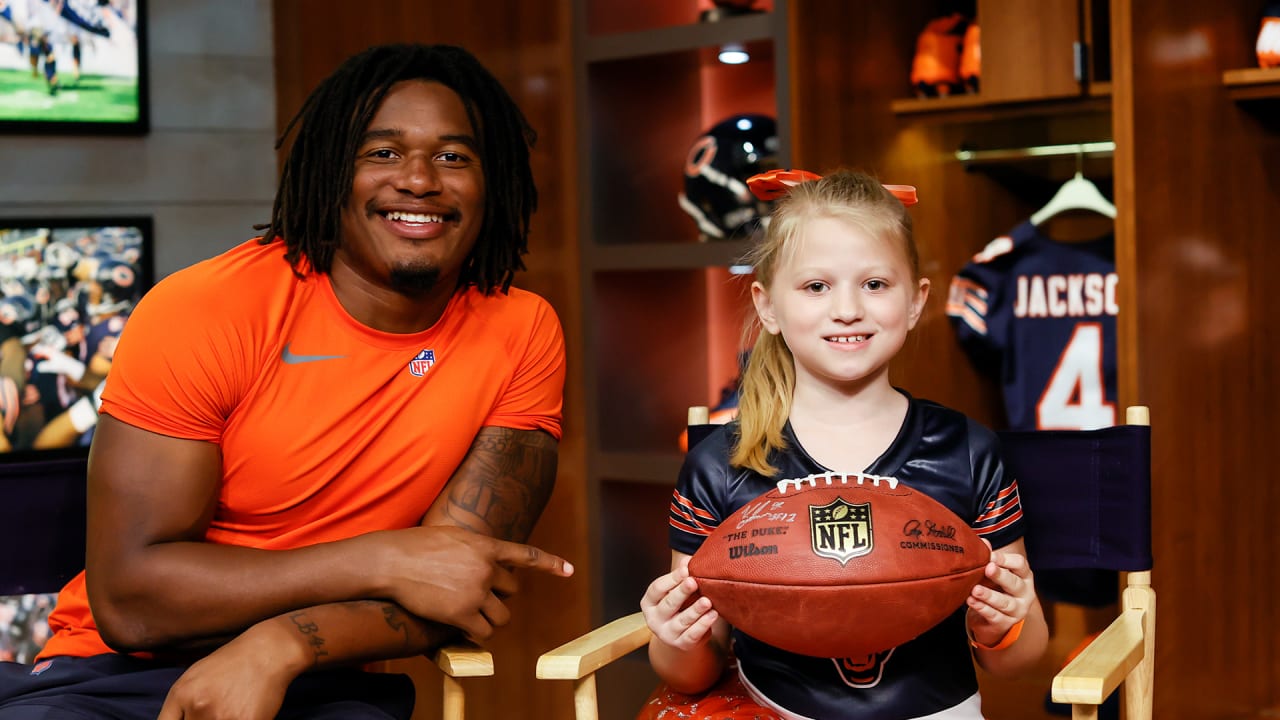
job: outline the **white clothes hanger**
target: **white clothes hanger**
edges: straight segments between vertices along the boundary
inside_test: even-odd
[[[1114,204],[1105,197],[1093,182],[1085,178],[1078,169],[1074,176],[1064,183],[1046,205],[1031,216],[1030,221],[1033,225],[1039,226],[1051,218],[1063,212],[1071,210],[1089,210],[1115,220],[1117,212]]]

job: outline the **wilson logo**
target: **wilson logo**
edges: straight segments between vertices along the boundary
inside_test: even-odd
[[[731,560],[746,557],[764,555],[774,555],[778,554],[778,547],[774,545],[759,546],[754,543],[750,543],[747,545],[731,546],[729,549],[729,557]]]

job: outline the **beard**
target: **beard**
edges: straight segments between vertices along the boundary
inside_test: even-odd
[[[441,273],[437,266],[430,264],[399,266],[392,268],[389,279],[392,289],[397,292],[409,296],[419,296],[427,294],[434,289],[439,281]]]

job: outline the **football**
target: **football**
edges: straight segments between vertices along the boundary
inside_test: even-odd
[[[688,571],[725,620],[746,634],[787,651],[811,656],[840,658],[863,656],[893,648],[924,633],[961,607],[973,587],[982,581],[991,550],[967,524],[938,502],[892,478],[858,474],[831,473],[786,480],[733,513],[712,532],[691,559]]]

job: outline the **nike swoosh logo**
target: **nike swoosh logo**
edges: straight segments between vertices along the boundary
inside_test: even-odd
[[[346,355],[301,355],[292,353],[290,349],[290,345],[286,345],[283,350],[281,356],[282,361],[287,364],[299,364],[311,362],[346,358]]]

